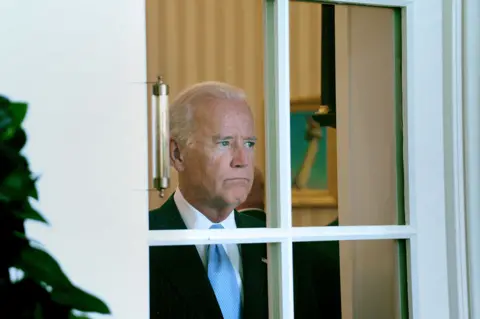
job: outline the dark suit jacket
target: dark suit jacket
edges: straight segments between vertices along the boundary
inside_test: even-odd
[[[150,318],[158,318],[167,319],[171,318],[220,319],[222,315],[204,268],[195,246],[162,246],[150,247]],[[243,274],[243,319],[268,319],[268,301],[267,264],[261,260],[267,257],[266,244],[240,244]],[[311,248],[309,243],[294,246],[294,264],[295,318],[318,318],[335,319],[340,318],[331,314],[325,305],[331,303],[332,298],[322,298],[314,287],[318,284],[312,277],[312,273],[317,270],[311,258]],[[149,230],[187,229],[176,206],[172,195],[161,208],[151,211],[149,215]],[[240,228],[248,228],[265,227],[265,223],[253,217],[235,212],[236,225]],[[330,289],[325,285],[324,290]],[[325,280],[322,284],[329,284]]]
[[[306,287],[296,287],[295,299],[304,298],[304,293],[299,290],[313,289],[312,298],[316,298],[316,300],[311,299],[299,307],[296,304],[295,311],[296,318],[318,318],[341,319],[341,296],[339,241],[323,241],[321,242],[308,242],[302,243],[298,242],[293,244],[294,270],[296,274],[296,282],[309,281],[312,283]],[[256,218],[266,223],[266,215],[264,211],[259,209],[244,209],[239,213]],[[319,313],[314,316],[309,316],[308,310],[314,308]],[[338,218],[327,225],[330,226],[338,226]],[[304,279],[300,278],[299,272],[304,272]],[[316,304],[316,306],[312,308],[312,304]]]

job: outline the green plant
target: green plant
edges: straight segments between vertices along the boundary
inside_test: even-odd
[[[53,257],[43,250],[38,242],[30,239],[25,234],[24,223],[26,219],[47,223],[40,213],[32,207],[31,201],[38,200],[36,185],[36,179],[30,170],[28,160],[21,152],[26,142],[27,138],[22,125],[28,107],[26,103],[13,102],[0,95],[0,318],[36,318],[86,318],[75,316],[73,310],[106,314],[110,313],[106,304],[99,299],[78,288],[69,280]],[[21,279],[15,282],[11,278],[10,273],[11,269],[19,269],[23,274]]]

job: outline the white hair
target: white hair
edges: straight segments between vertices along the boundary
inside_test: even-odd
[[[190,137],[194,129],[193,116],[195,107],[207,98],[218,100],[225,100],[246,101],[246,93],[241,89],[223,82],[208,81],[198,83],[187,88],[177,95],[169,107],[169,115],[170,137],[183,146],[187,144]]]

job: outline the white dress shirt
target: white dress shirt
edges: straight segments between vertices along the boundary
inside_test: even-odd
[[[209,229],[214,224],[195,208],[187,202],[178,188],[177,188],[173,198],[181,216],[185,224],[188,229],[198,229],[202,230]],[[241,258],[238,244],[222,244],[234,268],[243,301],[242,272],[242,267]],[[233,210],[224,221],[220,223],[225,229],[237,229]],[[207,245],[196,245],[196,247],[205,269],[207,268]]]

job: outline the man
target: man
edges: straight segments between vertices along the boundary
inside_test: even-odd
[[[247,199],[254,177],[254,147],[256,139],[252,114],[243,91],[224,83],[206,82],[194,85],[182,92],[170,106],[170,155],[171,163],[178,173],[178,188],[161,208],[151,211],[149,215],[149,226],[151,230],[224,228],[228,229],[265,227],[265,223],[255,218],[235,212],[235,208]],[[268,301],[266,251],[266,244],[254,244],[228,245],[150,247],[150,318],[196,318],[200,319],[235,318],[268,318]],[[299,313],[309,310],[315,313],[314,292],[310,287],[309,279],[305,280],[306,272],[299,271],[298,282],[299,292],[295,305]]]

